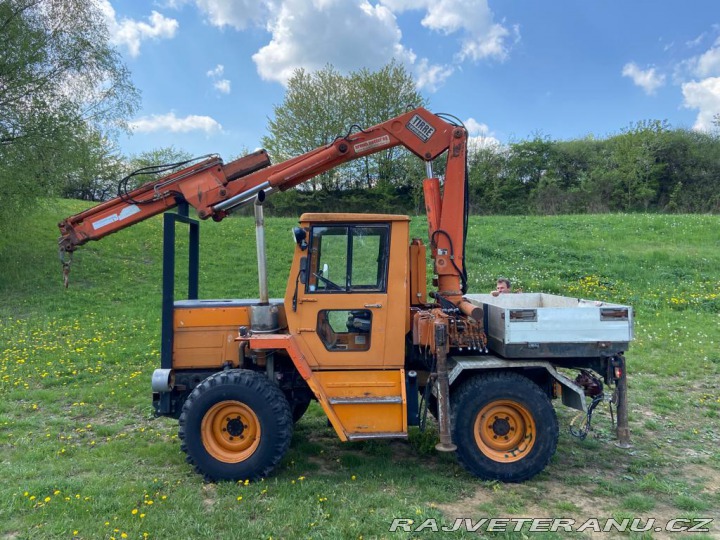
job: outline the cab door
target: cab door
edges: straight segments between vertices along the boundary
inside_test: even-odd
[[[389,223],[350,223],[341,224],[329,223],[314,224],[310,229],[307,268],[303,296],[299,299],[298,310],[301,329],[300,338],[314,357],[316,367],[322,369],[348,368],[357,369],[377,368],[384,366],[388,333],[388,285],[391,228]]]

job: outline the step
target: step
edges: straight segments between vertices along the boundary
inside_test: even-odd
[[[347,437],[349,441],[356,441],[377,439],[396,438],[407,439],[408,436],[406,432],[377,432],[367,433],[360,432],[356,433],[348,433]]]
[[[358,397],[337,397],[329,398],[329,403],[333,405],[342,405],[375,404],[402,404],[402,396],[384,396],[376,397],[360,396]]]

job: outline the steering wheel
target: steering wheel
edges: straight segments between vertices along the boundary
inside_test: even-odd
[[[343,290],[343,288],[330,280],[326,278],[319,273],[316,272],[312,274],[319,280],[323,283],[326,284],[329,289],[336,290]]]

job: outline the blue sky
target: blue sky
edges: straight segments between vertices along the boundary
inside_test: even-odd
[[[673,127],[711,130],[713,115],[720,113],[720,3],[716,0],[656,1],[582,0],[545,1],[431,0],[160,0],[154,3],[114,0],[98,0],[107,20],[112,42],[123,56],[142,95],[142,106],[131,123],[134,135],[121,137],[121,149],[128,155],[171,145],[195,155],[218,153],[227,160],[259,146],[274,106],[282,103],[287,79],[295,68],[318,69],[329,63],[342,72],[363,68],[376,69],[396,58],[415,78],[432,111],[450,113],[465,121],[473,137],[503,144],[541,134],[556,139],[607,136],[645,119],[667,120]]]

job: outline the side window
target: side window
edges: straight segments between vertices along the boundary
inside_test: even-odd
[[[308,292],[385,292],[387,283],[389,235],[389,227],[385,225],[351,225],[349,226],[316,226],[311,229],[310,272],[308,283]]]
[[[311,233],[311,271],[308,282],[310,292],[320,292],[345,291],[347,287],[347,275],[349,243],[348,236],[348,227],[335,226],[327,227],[313,227]]]
[[[328,351],[360,351],[369,350],[372,324],[372,313],[368,310],[321,310],[318,314],[317,333]]]
[[[353,290],[369,290],[376,291],[385,289],[386,256],[387,234],[387,229],[375,227],[353,227],[351,236],[352,246],[351,281]]]

